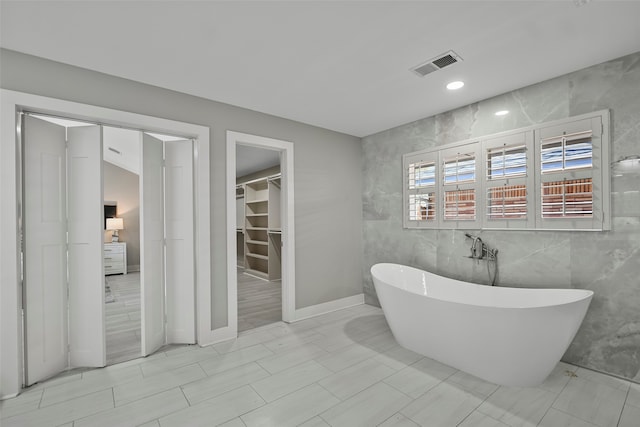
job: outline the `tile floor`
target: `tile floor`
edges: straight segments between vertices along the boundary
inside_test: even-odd
[[[521,426],[638,427],[640,423],[640,385],[562,363],[541,386],[532,388],[499,387],[402,348],[392,338],[380,308],[364,305],[291,324],[278,323],[243,333],[238,339],[203,348],[188,346],[169,349],[144,359],[138,359],[101,369],[68,373],[28,389],[18,397],[1,403],[1,426],[93,426],[208,426],[243,427],[266,426],[350,426],[453,426],[468,427]]]

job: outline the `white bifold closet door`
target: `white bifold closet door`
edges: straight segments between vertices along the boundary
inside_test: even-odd
[[[66,149],[65,128],[30,116],[23,116],[24,154],[24,198],[23,202],[24,218],[24,277],[26,361],[26,386],[47,378],[65,369],[68,365],[67,312],[66,195]]]
[[[193,142],[189,140],[165,141],[165,205],[166,249],[166,279],[167,343],[195,343],[195,297],[194,230],[193,164]]]
[[[101,149],[101,129],[97,126],[87,126],[69,132],[67,145],[64,127],[25,115],[23,123],[24,187],[24,283],[26,375],[25,382],[29,385],[52,376],[69,367],[104,366],[104,288],[102,272],[102,182],[100,173],[102,160]]]
[[[141,211],[141,307],[142,352],[144,356],[151,354],[165,343],[164,276],[164,209],[163,186],[163,141],[142,132],[142,156],[140,181]]]
[[[67,128],[67,147],[68,250],[69,321],[70,367],[100,367],[106,365],[105,330],[104,321],[105,317],[105,280],[103,268],[103,246],[104,234],[103,229],[102,126],[93,125]]]

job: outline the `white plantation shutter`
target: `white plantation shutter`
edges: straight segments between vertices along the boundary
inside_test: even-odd
[[[404,226],[414,228],[423,228],[436,227],[438,220],[438,188],[437,153],[433,154],[420,154],[413,156],[405,156],[403,161],[404,179]]]
[[[480,148],[479,143],[475,142],[446,149],[440,150],[440,165],[442,172],[442,222],[446,228],[480,228],[480,216],[482,201],[479,197],[480,193]]]
[[[605,132],[605,123],[608,130],[608,114],[604,121],[602,115],[543,127],[536,131],[536,159],[538,200],[537,205],[537,228],[546,229],[558,229],[601,230],[610,228],[609,201],[609,178],[608,131]]]
[[[486,199],[484,217],[484,228],[511,228],[530,228],[535,224],[534,187],[533,131],[526,131],[483,141],[485,190],[484,192]]]
[[[447,145],[432,149],[403,155],[404,198],[404,228],[486,229],[610,230],[611,226],[610,213],[609,140],[609,112],[605,110],[580,116]]]

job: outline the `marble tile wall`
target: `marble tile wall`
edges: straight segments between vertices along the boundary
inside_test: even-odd
[[[612,134],[611,160],[640,153],[640,52],[630,55],[457,109],[372,135],[363,139],[364,269],[364,290],[367,303],[378,304],[369,269],[377,262],[397,262],[426,269],[446,276],[488,284],[487,267],[464,257],[470,247],[461,230],[410,230],[402,228],[402,154],[479,136],[604,109],[610,109]],[[640,382],[640,174],[612,177],[612,232],[476,231],[485,242],[499,250],[499,284],[520,287],[570,287],[592,289],[595,295],[582,326],[564,357],[565,361]],[[494,112],[503,109],[511,111],[507,116],[497,117]]]

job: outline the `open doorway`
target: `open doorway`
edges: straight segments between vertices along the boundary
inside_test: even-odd
[[[295,317],[295,242],[294,215],[293,144],[290,142],[235,132],[227,130],[227,216],[228,302],[229,326],[235,333],[277,321],[292,322]]]
[[[24,264],[25,384],[30,385],[68,368],[81,367],[99,367],[150,354],[166,343],[194,344],[196,339],[195,294],[195,242],[193,180],[193,140],[183,138],[156,136],[138,131],[26,113],[21,128],[23,133],[24,209]],[[118,158],[114,161],[102,151],[116,154]]]
[[[141,357],[141,348],[140,219],[140,132],[127,129],[104,127],[103,134],[103,189],[105,225],[104,234],[105,322],[106,365],[110,365]]]
[[[271,149],[236,144],[236,220],[238,268],[237,272],[238,320],[238,332],[244,331],[277,322],[282,320],[281,229],[281,184],[280,151]]]

